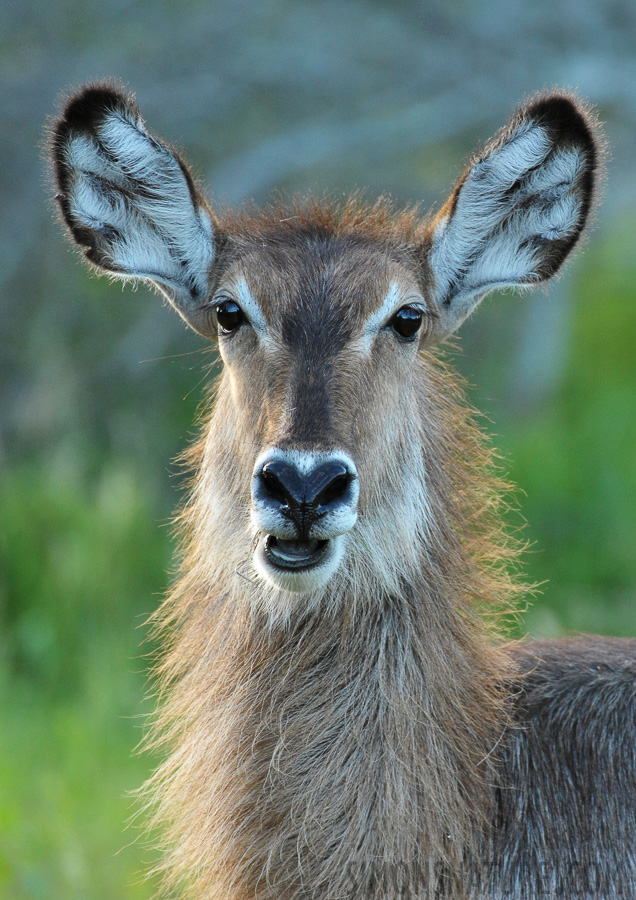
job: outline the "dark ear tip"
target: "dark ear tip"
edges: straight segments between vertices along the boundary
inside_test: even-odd
[[[591,111],[587,105],[575,95],[567,92],[557,90],[539,95],[531,100],[522,111],[523,118],[531,118],[550,128],[554,133],[557,140],[572,141],[582,144],[594,154],[601,140],[598,126]]]
[[[71,132],[84,132],[92,130],[107,114],[114,111],[126,112],[137,111],[134,102],[126,94],[120,84],[106,81],[90,83],[84,86],[71,95],[64,105],[55,128],[55,139],[59,140]]]
[[[56,198],[64,218],[72,231],[74,227],[70,217],[67,200],[68,186],[68,168],[66,160],[66,150],[69,138],[74,134],[91,132],[107,114],[116,110],[128,115],[138,115],[138,110],[132,98],[127,96],[122,86],[114,81],[103,81],[86,84],[70,95],[62,105],[60,116],[50,126],[48,144],[52,167],[52,173],[57,189]]]

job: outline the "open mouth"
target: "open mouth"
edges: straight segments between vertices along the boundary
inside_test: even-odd
[[[291,571],[296,571],[309,569],[319,564],[326,556],[329,540],[289,540],[278,538],[273,535],[266,535],[264,551],[269,563],[276,568]]]

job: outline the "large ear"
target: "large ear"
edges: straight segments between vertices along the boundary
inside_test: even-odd
[[[69,100],[54,128],[52,144],[53,160],[58,189],[57,198],[64,219],[74,239],[83,248],[86,258],[99,269],[121,278],[150,280],[158,286],[185,320],[200,333],[211,334],[205,301],[215,252],[213,226],[210,212],[195,188],[191,175],[175,150],[148,133],[133,99],[108,83],[86,86]]]
[[[470,164],[448,200],[433,222],[427,236],[428,258],[434,282],[433,294],[439,311],[441,332],[453,332],[491,289],[503,287],[529,288],[544,282],[556,273],[577,242],[588,219],[594,196],[599,156],[599,149],[593,124],[581,104],[569,95],[554,93],[539,97],[518,110],[507,127]]]

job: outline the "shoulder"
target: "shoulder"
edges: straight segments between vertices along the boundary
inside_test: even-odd
[[[582,637],[564,640],[520,643],[508,648],[521,678],[513,693],[512,727],[502,743],[496,817],[488,852],[490,875],[494,883],[511,891],[503,896],[580,897],[613,898],[636,895],[636,640],[594,637]]]
[[[589,636],[581,636],[568,639],[521,642],[511,645],[508,650],[521,677],[519,688],[515,695],[515,714],[522,721],[529,722],[535,717],[557,716],[562,718],[568,711],[561,705],[564,700],[586,711],[586,718],[592,718],[597,711],[603,719],[614,709],[615,704],[636,700],[636,639]]]
[[[541,790],[541,779],[551,784],[551,792],[557,789],[570,791],[578,802],[591,802],[590,790],[604,785],[620,804],[623,799],[615,794],[620,785],[636,786],[636,640],[593,636],[585,636],[563,640],[526,642],[514,645],[509,649],[520,677],[513,691],[513,724],[504,754],[504,764],[511,779],[532,782]],[[599,797],[595,799],[606,804],[612,799]]]

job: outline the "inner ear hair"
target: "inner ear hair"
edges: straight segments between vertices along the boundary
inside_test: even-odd
[[[448,200],[434,220],[427,236],[428,258],[435,285],[435,300],[445,316],[447,331],[455,330],[489,290],[499,287],[530,288],[554,276],[581,236],[594,206],[604,146],[592,113],[581,101],[563,91],[539,95],[517,109],[508,125],[471,161]]]
[[[72,180],[72,176],[67,157],[67,151],[72,137],[81,135],[92,136],[101,122],[110,114],[115,112],[135,120],[141,120],[140,111],[132,95],[127,95],[122,84],[113,80],[92,82],[84,86],[77,92],[66,98],[58,118],[51,129],[50,144],[50,155],[56,188],[56,198],[65,223],[80,245],[91,247],[86,230],[77,222],[71,213],[69,198]]]
[[[605,170],[606,145],[600,124],[591,106],[573,93],[560,90],[539,93],[525,103],[521,104],[495,144],[500,143],[527,122],[546,128],[553,142],[553,150],[579,147],[585,155],[585,165],[580,177],[582,200],[580,236],[590,219],[590,214],[597,205],[599,189]]]
[[[53,131],[51,149],[60,211],[68,229],[88,260],[98,268],[120,278],[148,280],[159,288],[186,321],[196,330],[209,337],[211,330],[206,302],[211,271],[215,256],[215,231],[211,211],[197,190],[187,167],[175,149],[147,131],[135,99],[114,82],[101,82],[84,87],[67,101]]]

